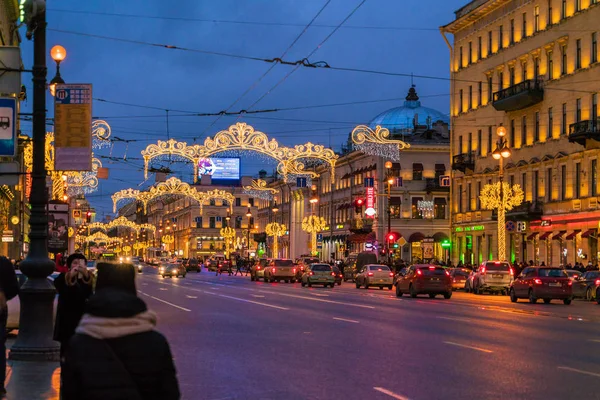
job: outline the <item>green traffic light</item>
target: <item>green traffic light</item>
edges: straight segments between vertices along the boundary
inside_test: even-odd
[[[441,242],[441,247],[444,248],[450,248],[451,246],[451,244],[449,240],[447,239]]]

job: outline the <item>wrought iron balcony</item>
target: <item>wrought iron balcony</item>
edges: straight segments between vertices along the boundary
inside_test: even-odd
[[[506,220],[513,221],[525,221],[540,220],[543,215],[543,202],[539,201],[535,202],[527,201],[507,212],[506,213]]]
[[[570,125],[569,128],[569,141],[574,142],[587,147],[594,148],[598,148],[600,145],[600,135],[600,118],[595,120],[587,120],[578,122]],[[590,140],[596,142],[589,142]]]
[[[532,80],[527,80],[511,86],[494,93],[493,96],[493,106],[496,110],[508,112],[520,110],[529,107],[542,101],[543,99],[543,82],[539,79]]]
[[[475,154],[473,151],[468,153],[464,153],[453,156],[453,160],[452,167],[454,170],[458,170],[464,173],[466,173],[467,170],[474,171],[475,167]]]
[[[437,178],[426,178],[426,186],[425,190],[428,192],[438,191],[439,192],[449,192],[450,187],[446,187],[440,186],[440,182],[439,177]]]

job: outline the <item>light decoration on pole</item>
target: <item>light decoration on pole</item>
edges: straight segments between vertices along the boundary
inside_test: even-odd
[[[252,180],[251,185],[243,186],[243,192],[253,197],[259,198],[265,200],[272,200],[274,195],[280,191],[278,189],[267,187],[267,181],[260,179],[255,179],[257,180]]]
[[[317,233],[324,230],[327,225],[325,218],[313,215],[303,217],[302,226],[302,230],[310,234],[311,236],[311,249],[312,255],[317,255]]]
[[[420,216],[425,219],[432,219],[434,216],[434,202],[430,200],[419,200],[417,203],[417,209],[419,213]]]
[[[393,161],[400,161],[400,151],[411,146],[410,144],[400,140],[389,139],[390,134],[389,130],[378,125],[376,126],[375,130],[365,125],[359,125],[353,129],[351,136],[354,147],[360,151],[366,154],[383,157]]]
[[[162,236],[161,241],[166,244],[170,244],[174,243],[174,239],[173,235],[167,234]]]
[[[273,237],[272,256],[274,258],[278,257],[278,238],[285,235],[286,229],[285,225],[275,222],[273,222],[266,225],[265,230],[266,234]]]
[[[224,238],[226,247],[226,255],[229,256],[230,252],[230,244],[232,244],[234,239],[236,235],[235,229],[230,227],[225,227],[220,229],[220,236]]]

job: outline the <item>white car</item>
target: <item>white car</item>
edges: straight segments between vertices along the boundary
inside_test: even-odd
[[[6,329],[9,331],[14,330],[19,328],[20,310],[20,302],[19,295],[7,302],[8,310],[8,316]],[[16,270],[17,279],[20,287],[26,280],[26,276],[22,274],[20,270]],[[54,272],[47,278],[52,281],[60,274],[58,272]],[[56,313],[57,297],[55,297],[54,308],[54,313]]]
[[[372,286],[376,286],[382,289],[386,286],[390,291],[393,286],[394,275],[388,266],[377,264],[367,264],[360,270],[355,279],[356,288],[363,286],[367,289]]]

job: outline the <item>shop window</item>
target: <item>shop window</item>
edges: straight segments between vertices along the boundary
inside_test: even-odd
[[[412,219],[422,219],[422,217],[420,214],[418,207],[418,202],[423,200],[423,198],[421,197],[413,197],[411,201],[412,203],[411,209],[412,213]]]
[[[402,218],[401,217],[401,197],[390,197],[389,203],[390,211],[390,217],[396,219]]]
[[[434,218],[437,219],[446,219],[446,211],[447,203],[445,198],[434,198]]]

